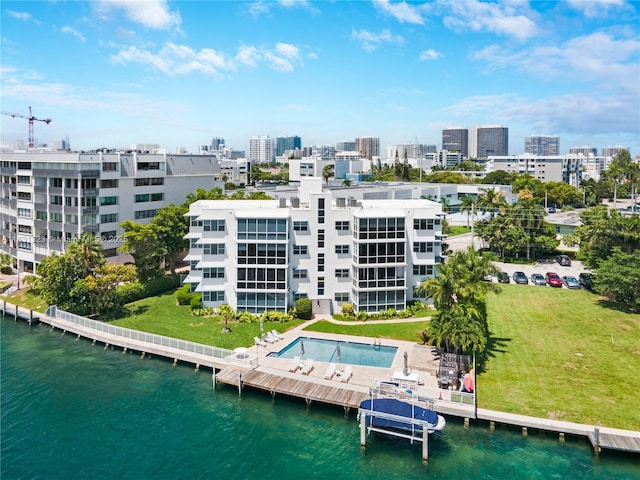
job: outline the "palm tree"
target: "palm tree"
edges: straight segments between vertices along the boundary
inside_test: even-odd
[[[496,188],[491,188],[484,191],[479,197],[477,203],[479,207],[486,211],[491,211],[491,218],[493,218],[496,210],[497,210],[499,214],[503,214],[506,210],[507,204],[503,197],[504,193],[495,189]]]
[[[467,228],[471,227],[470,226],[470,213],[473,213],[475,208],[475,200],[473,196],[467,194],[463,196],[461,200],[460,211],[462,213],[467,212]]]
[[[612,163],[608,170],[609,176],[613,180],[614,184],[614,204],[613,206],[614,210],[617,210],[617,191],[618,183],[624,178],[625,172],[623,168],[616,163]]]
[[[631,198],[633,199],[633,203],[634,207],[633,210],[635,213],[637,202],[636,186],[640,178],[640,164],[631,162],[626,165],[625,171],[625,175],[627,179],[631,184]]]
[[[531,258],[531,248],[532,240],[536,232],[541,229],[544,223],[544,213],[541,207],[533,202],[531,199],[520,199],[510,210],[508,216],[511,220],[511,223],[515,225],[523,228],[527,235],[527,244],[526,248],[527,252],[527,258]]]
[[[102,244],[98,238],[91,233],[84,233],[67,246],[66,251],[74,261],[81,265],[82,273],[83,278],[87,276],[97,267],[105,263]]]
[[[328,164],[323,167],[322,174],[323,179],[325,180],[328,185],[328,180],[334,176],[334,165],[332,164]]]

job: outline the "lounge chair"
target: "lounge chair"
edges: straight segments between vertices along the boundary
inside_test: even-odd
[[[340,381],[344,383],[347,383],[352,375],[352,368],[349,364],[344,370],[340,378]]]
[[[264,340],[268,342],[269,343],[274,343],[278,341],[278,339],[269,333],[266,333],[264,336]]]
[[[301,370],[300,373],[304,375],[309,375],[310,372],[313,368],[313,363],[314,363],[313,359],[308,359],[304,364],[304,365]]]
[[[288,370],[290,372],[296,372],[300,365],[300,358],[299,356],[295,356],[291,361],[289,365]]]
[[[330,363],[327,367],[324,376],[325,379],[331,379],[333,376],[335,372],[336,368],[336,364],[334,363]]]
[[[284,336],[278,332],[275,329],[268,333],[272,334],[271,335],[279,340],[285,339],[284,338]]]
[[[255,336],[254,339],[255,345],[264,346],[262,347],[267,347],[267,343],[260,339],[259,337]]]

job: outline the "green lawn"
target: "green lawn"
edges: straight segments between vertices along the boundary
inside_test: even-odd
[[[22,288],[19,290],[15,291],[12,295],[3,297],[6,301],[32,310],[44,313],[49,306],[42,297],[34,295],[30,288]]]
[[[304,330],[318,332],[378,338],[384,338],[417,342],[417,333],[424,329],[427,323],[426,321],[422,321],[405,323],[386,323],[351,325],[336,324],[326,321],[318,321],[305,328]]]
[[[512,285],[503,285],[501,294],[490,294],[488,301],[489,326],[491,333],[489,356],[478,374],[478,405],[482,408],[581,423],[635,430],[640,430],[640,415],[636,382],[640,368],[640,316],[625,313],[603,307],[595,295],[586,291]]]
[[[471,232],[471,228],[464,226],[456,225],[452,225],[454,226],[449,226],[446,233],[448,237],[450,237],[467,233]]]
[[[143,331],[190,341],[230,349],[238,347],[247,347],[254,344],[253,336],[260,336],[259,323],[249,324],[245,323],[229,322],[231,333],[222,333],[224,322],[223,318],[213,317],[198,317],[190,315],[190,306],[177,306],[174,292],[137,301],[127,306],[131,314],[127,317],[110,322],[111,324]],[[265,332],[274,329],[283,332],[302,323],[301,320],[281,323],[265,322],[264,326]]]

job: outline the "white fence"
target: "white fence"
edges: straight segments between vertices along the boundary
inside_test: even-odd
[[[90,319],[59,309],[54,305],[48,308],[46,314],[52,317],[64,320],[75,324],[81,326],[120,337],[170,348],[215,358],[225,358],[234,353],[233,351],[225,349],[177,339],[112,325],[102,322]]]

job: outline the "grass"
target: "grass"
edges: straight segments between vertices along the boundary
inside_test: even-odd
[[[326,321],[318,321],[303,329],[306,331],[310,331],[348,335],[378,338],[383,338],[417,342],[417,333],[424,329],[428,322],[424,321],[401,323],[384,323],[368,324],[350,325],[336,324]]]
[[[34,294],[31,288],[22,288],[16,291],[12,295],[1,297],[10,303],[39,312],[44,313],[49,306],[43,298]]]
[[[127,305],[129,313],[127,317],[112,321],[111,324],[147,332],[228,349],[239,347],[247,347],[254,344],[253,336],[260,336],[259,323],[247,323],[229,322],[229,327],[232,331],[228,333],[221,333],[224,326],[224,319],[220,317],[197,317],[191,315],[189,306],[177,306],[175,296],[173,292],[154,297],[150,297]],[[267,322],[263,323],[265,332],[274,329],[283,332],[304,322],[297,320],[283,323]]]
[[[640,316],[603,307],[596,295],[583,291],[512,285],[503,285],[501,294],[489,294],[488,311],[490,332],[489,353],[478,374],[478,405],[482,408],[553,419],[640,431],[640,415],[637,403],[637,380],[640,369]]]
[[[471,232],[471,228],[464,226],[457,225],[453,225],[448,227],[446,232],[448,237],[465,234]]]

